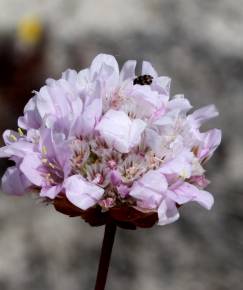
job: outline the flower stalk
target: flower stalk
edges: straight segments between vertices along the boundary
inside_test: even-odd
[[[99,265],[97,273],[96,282],[94,290],[104,290],[105,288],[109,267],[111,256],[113,246],[116,232],[116,224],[113,222],[109,222],[111,223],[107,223],[105,227],[105,231],[103,241],[100,258]]]

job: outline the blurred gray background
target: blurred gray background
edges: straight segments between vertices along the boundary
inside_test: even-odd
[[[62,71],[69,67],[79,69],[86,67],[97,53],[103,52],[115,55],[120,63],[128,59],[147,60],[152,62],[161,75],[169,75],[172,79],[172,93],[184,93],[196,107],[208,104],[215,103],[220,112],[220,117],[210,123],[210,127],[217,127],[223,129],[223,142],[217,153],[208,165],[208,176],[212,182],[208,189],[215,195],[215,206],[209,213],[195,204],[189,204],[181,209],[181,219],[177,223],[163,227],[155,227],[151,229],[131,231],[119,230],[117,236],[114,248],[107,290],[160,290],[241,290],[243,283],[243,134],[242,130],[243,108],[243,0],[160,0],[96,1],[86,0],[31,0],[0,0],[0,129],[16,128],[16,118],[21,112],[33,89],[38,89],[47,77],[58,77]],[[93,228],[77,218],[69,218],[57,212],[51,206],[45,207],[34,197],[26,196],[22,198],[12,197],[1,194],[0,199],[0,290],[88,290],[93,289],[104,228]],[[30,44],[20,32],[23,20],[29,17],[37,19],[37,37]],[[6,162],[1,162],[1,171],[6,167]]]

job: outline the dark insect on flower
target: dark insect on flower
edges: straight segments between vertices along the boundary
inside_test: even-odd
[[[146,75],[141,75],[134,79],[133,82],[134,85],[138,84],[141,85],[151,85],[152,83],[153,77],[150,75],[148,75],[144,74]]]

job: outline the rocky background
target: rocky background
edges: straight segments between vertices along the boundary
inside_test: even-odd
[[[192,203],[180,209],[181,217],[180,222],[164,227],[155,227],[151,229],[131,231],[119,230],[116,238],[107,290],[160,290],[241,290],[243,283],[243,134],[242,130],[243,116],[243,0],[182,0],[134,0],[120,1],[104,0],[100,1],[86,0],[31,0],[0,0],[0,128],[16,128],[16,117],[21,111],[32,90],[38,89],[46,77],[58,77],[62,71],[68,67],[80,69],[88,65],[96,54],[102,52],[114,54],[121,64],[125,59],[150,60],[160,73],[172,77],[172,93],[184,93],[196,107],[214,102],[220,111],[220,117],[210,124],[222,129],[224,138],[221,146],[208,166],[208,175],[212,182],[208,189],[215,195],[215,207],[209,212]],[[27,196],[22,198],[11,197],[1,194],[0,199],[0,290],[88,290],[93,289],[103,232],[103,228],[93,228],[77,218],[69,218],[58,213],[51,207],[44,206],[34,197]],[[33,15],[40,20],[42,32],[35,44],[28,45],[22,44],[17,32],[22,19]],[[2,161],[1,171],[6,164]]]

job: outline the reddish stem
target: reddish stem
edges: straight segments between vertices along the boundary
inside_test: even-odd
[[[95,290],[104,290],[105,288],[110,261],[113,246],[115,237],[116,229],[116,224],[114,223],[107,223],[105,227],[105,231],[103,241],[100,258],[99,264],[96,281]]]

